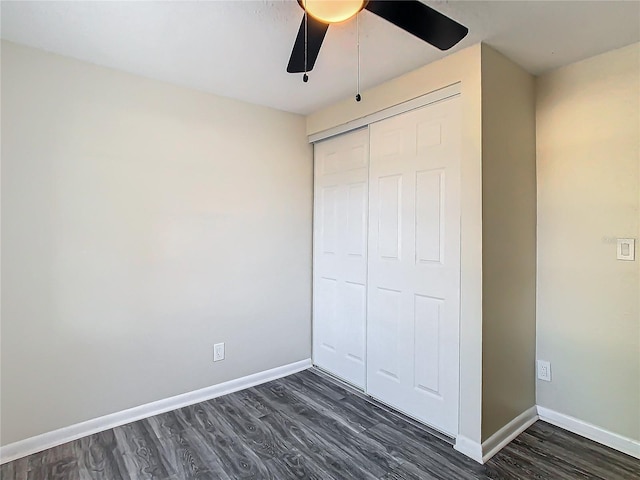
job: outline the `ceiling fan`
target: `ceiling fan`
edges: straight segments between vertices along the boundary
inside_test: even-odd
[[[417,0],[296,0],[305,12],[293,48],[287,69],[289,73],[307,73],[313,69],[324,38],[330,24],[342,22],[351,18],[365,9],[379,16],[441,50],[447,50],[455,45],[467,35],[469,29]]]

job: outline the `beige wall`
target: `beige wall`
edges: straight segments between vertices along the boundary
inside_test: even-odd
[[[637,252],[635,262],[616,261],[615,237],[640,237],[640,44],[635,44],[544,74],[537,83],[538,257],[538,307],[537,358],[551,361],[552,383],[537,381],[537,403],[541,406],[569,415],[632,439],[640,440],[640,257]]]
[[[535,87],[534,77],[496,51],[482,45],[482,185],[483,251],[482,270],[483,286],[482,323],[483,355],[482,414],[482,437],[483,441],[517,416],[535,405],[535,372],[534,368],[536,332],[536,192]]]
[[[461,204],[462,215],[461,230],[461,291],[460,398],[460,434],[476,443],[481,441],[482,354],[482,209],[480,200],[482,192],[481,169],[482,158],[481,129],[481,80],[480,76],[481,48],[479,44],[456,53],[362,93],[362,101],[358,103],[351,98],[319,111],[307,117],[307,133],[312,134],[334,127],[458,82],[461,83],[462,134],[463,138],[461,166],[462,195]]]
[[[305,136],[305,118],[180,88],[2,42],[2,411],[2,445],[64,426],[310,357],[312,154]],[[213,343],[226,341],[226,361],[212,363]]]

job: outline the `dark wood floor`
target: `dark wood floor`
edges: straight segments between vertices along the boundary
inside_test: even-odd
[[[522,434],[483,467],[455,451],[449,443],[369,402],[312,370],[308,370],[266,384],[86,437],[4,465],[0,469],[1,480],[88,479],[118,480],[123,479],[331,479],[520,479],[640,479],[640,461],[541,422],[537,423]]]

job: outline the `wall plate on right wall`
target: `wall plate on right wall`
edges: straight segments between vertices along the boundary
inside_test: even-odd
[[[635,239],[631,238],[617,238],[617,260],[634,261],[635,259]]]

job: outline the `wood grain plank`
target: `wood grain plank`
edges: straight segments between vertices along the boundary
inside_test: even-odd
[[[317,435],[328,441],[329,445],[337,445],[340,449],[349,455],[356,464],[361,465],[375,476],[379,477],[398,464],[397,460],[390,456],[376,441],[354,431],[347,423],[336,421],[334,413],[321,408],[316,409],[306,407],[311,404],[311,400],[305,397],[301,399],[278,388],[272,389],[263,389],[257,394],[263,396],[266,402],[274,402],[274,410],[279,408],[285,411],[289,408],[288,415],[312,431]]]
[[[219,397],[215,402],[210,402],[206,405],[211,409],[211,414],[224,419],[228,425],[244,444],[250,448],[263,460],[267,460],[277,457],[281,457],[287,454],[289,450],[280,437],[274,434],[273,430],[259,420],[265,415],[254,416],[250,409],[244,409],[242,403],[232,396]]]
[[[205,446],[201,437],[194,432],[188,431],[184,431],[176,433],[170,437],[159,438],[159,442],[166,458],[171,463],[173,470],[177,472],[174,477],[187,480],[223,478],[227,480],[231,479],[219,465],[216,455]]]
[[[176,434],[182,433],[187,427],[180,422],[174,411],[170,411],[162,414],[147,418],[146,420],[158,438],[166,438]]]
[[[275,381],[263,386],[256,387],[256,391],[264,394],[278,404],[280,408],[291,408],[292,410],[300,412],[301,418],[308,418],[312,417],[322,421],[341,426],[341,430],[349,430],[354,433],[359,433],[365,430],[365,427],[358,425],[349,419],[336,412],[334,408],[323,405],[321,400],[316,397],[304,394],[287,387],[285,383],[279,381]]]
[[[49,480],[79,480],[80,476],[80,465],[78,459],[77,452],[80,442],[76,441],[51,448],[44,452],[45,453],[42,465],[38,470]]]
[[[337,382],[329,382],[326,378],[314,373],[311,369],[282,378],[281,381],[288,383],[295,383],[318,395],[326,398],[332,401],[339,401],[353,394]]]
[[[185,417],[185,422],[196,427],[197,432],[207,446],[231,479],[272,478],[271,474],[256,453],[245,444],[223,417],[215,414],[210,405],[204,403],[182,409],[181,414]]]
[[[235,393],[216,398],[203,403],[214,405],[218,405],[222,402],[229,404],[237,409],[242,410],[243,414],[258,419],[262,416],[268,413],[248,405],[244,404],[241,400],[241,392],[235,392]]]
[[[382,480],[437,480],[441,478],[432,474],[429,472],[421,469],[412,463],[407,462],[400,465],[396,468],[379,479]]]
[[[91,435],[83,438],[73,444],[77,450],[78,462],[80,469],[80,480],[128,480],[132,478],[125,465],[122,453],[118,450],[115,436],[113,430],[108,430],[103,432]]]
[[[334,418],[339,418],[346,422],[351,429],[358,432],[362,432],[378,423],[375,419],[367,415],[371,409],[371,407],[364,411],[353,409],[349,403],[345,402],[345,396],[335,399],[326,395],[327,385],[322,388],[319,387],[319,382],[309,382],[305,380],[301,381],[303,377],[299,376],[295,378],[288,377],[282,380],[283,386],[288,389],[298,397],[304,400],[311,399],[320,407],[335,414]]]
[[[291,450],[280,457],[267,460],[265,463],[269,471],[273,473],[274,477],[280,479],[294,479],[317,480],[331,480],[332,477],[325,471],[321,469],[305,455],[299,452]]]
[[[29,465],[30,457],[24,457],[14,461],[6,463],[0,466],[0,480],[27,480],[28,478]]]
[[[367,471],[363,466],[353,461],[349,454],[305,425],[287,415],[274,411],[260,420],[266,423],[276,432],[294,449],[304,453],[305,457],[316,466],[317,472],[324,472],[324,478],[337,480],[346,479],[369,479],[378,478],[373,474]]]
[[[368,435],[375,439],[386,449],[387,453],[402,463],[408,462],[414,464],[421,470],[437,478],[448,479],[473,480],[479,478],[485,478],[480,465],[456,451],[449,445],[439,440],[440,444],[436,442],[429,444],[422,443],[403,435],[388,425],[382,423],[366,431]]]
[[[123,453],[124,462],[128,471],[135,474],[135,478],[142,480],[151,479],[156,480],[167,479],[173,476],[176,472],[164,455],[161,444],[150,423],[145,420],[136,422],[121,426],[113,429],[119,450]]]

